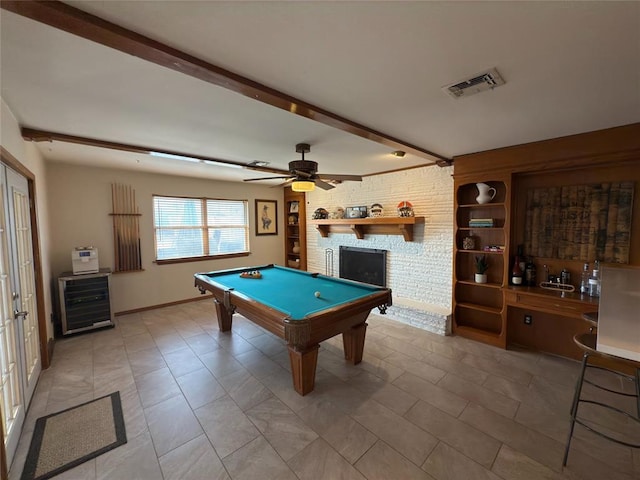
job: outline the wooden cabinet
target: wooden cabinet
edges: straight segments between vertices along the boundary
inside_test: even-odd
[[[598,312],[599,308],[598,298],[594,298],[578,293],[565,293],[536,287],[508,286],[504,290],[505,303],[507,310],[508,345],[514,344],[571,358],[580,359],[583,351],[577,347],[573,341],[573,336],[578,333],[586,333],[590,326],[583,318],[583,314],[591,312]],[[529,324],[523,321],[526,315],[531,319]]]
[[[453,308],[453,327],[456,334],[505,348],[507,344],[520,345],[576,359],[582,352],[573,345],[573,335],[589,330],[581,314],[598,310],[598,299],[532,287],[509,285],[510,261],[514,257],[516,245],[526,245],[527,236],[528,216],[534,217],[536,211],[528,206],[531,189],[541,189],[538,194],[551,188],[579,185],[626,181],[635,181],[635,194],[632,198],[629,265],[640,266],[640,196],[640,181],[640,122],[632,125],[459,156],[454,159],[455,217],[454,237]],[[545,265],[550,274],[558,274],[564,267],[571,273],[572,283],[577,286],[584,261],[593,263],[594,257],[537,256],[525,247],[524,254],[530,256],[537,268],[537,282],[545,281]],[[473,279],[474,256],[486,253],[490,265],[487,284],[476,284]],[[497,190],[492,202],[480,205],[476,201],[478,182],[484,182]],[[476,218],[490,218],[495,221],[490,228],[469,227],[469,221]],[[504,252],[483,252],[485,245],[504,245]],[[475,238],[475,246],[467,251],[462,247],[466,236]],[[545,221],[545,227],[553,228],[553,221]]]
[[[302,270],[306,270],[307,266],[306,243],[306,214],[305,197],[304,193],[294,192],[289,188],[285,188],[284,200],[285,210],[284,214],[285,222],[285,266]]]
[[[506,315],[501,288],[508,284],[508,274],[509,262],[508,257],[510,194],[511,176],[492,176],[491,178],[475,177],[456,177],[455,182],[455,229],[453,295],[453,325],[454,333],[502,347],[506,347]],[[475,266],[476,258],[481,255],[485,256],[489,265],[486,283],[476,283],[475,278]],[[496,190],[493,199],[487,203],[479,204],[476,198],[480,194],[476,183],[483,183]]]

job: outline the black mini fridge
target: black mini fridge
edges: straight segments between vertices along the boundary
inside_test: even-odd
[[[102,269],[97,273],[74,275],[70,272],[65,272],[58,277],[62,334],[65,335],[103,327],[114,326],[111,298],[111,273],[109,269]]]

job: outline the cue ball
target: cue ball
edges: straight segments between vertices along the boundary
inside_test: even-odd
[[[321,294],[319,291],[316,291],[314,294],[316,298],[320,298]]]

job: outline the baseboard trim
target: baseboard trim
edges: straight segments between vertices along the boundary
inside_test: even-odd
[[[209,298],[213,298],[214,295],[208,294],[206,295],[202,295],[198,297],[171,302],[167,303],[144,307],[114,313],[114,316],[119,316],[136,313],[172,306],[199,301]]]

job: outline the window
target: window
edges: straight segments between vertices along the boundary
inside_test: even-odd
[[[220,200],[199,198],[153,196],[156,260],[160,262],[164,260],[191,259],[249,253],[249,240],[248,202],[244,200]]]

